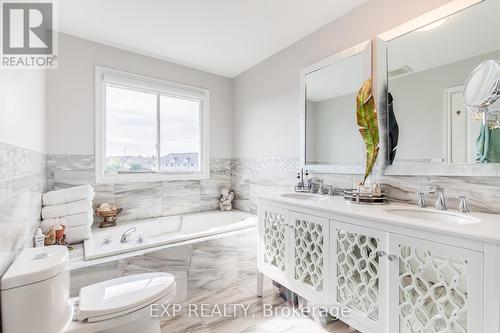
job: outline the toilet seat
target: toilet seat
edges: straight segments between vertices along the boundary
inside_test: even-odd
[[[95,322],[112,319],[133,312],[169,297],[169,295],[174,294],[176,289],[175,278],[170,273],[148,273],[126,276],[101,282],[82,288],[80,292],[79,306],[77,318],[80,321]]]
[[[163,305],[172,302],[176,293],[176,285],[174,276],[167,273],[152,273],[132,275],[106,281],[81,288],[80,297],[69,299],[70,279],[68,249],[64,246],[51,246],[49,247],[30,248],[22,251],[0,280],[0,290],[2,306],[2,318],[1,329],[5,332],[74,333],[161,333],[160,323],[161,315],[152,315],[151,304]],[[29,318],[25,319],[27,313]]]

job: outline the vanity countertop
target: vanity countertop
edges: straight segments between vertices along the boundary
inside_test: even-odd
[[[259,197],[259,202],[274,202],[342,216],[366,219],[385,224],[398,225],[404,227],[411,227],[423,230],[438,232],[453,236],[493,243],[500,243],[500,215],[494,214],[478,213],[474,212],[466,214],[461,214],[451,209],[444,212],[449,212],[455,214],[480,219],[480,223],[465,223],[455,222],[433,221],[396,215],[387,211],[400,209],[405,210],[420,210],[430,212],[441,212],[432,207],[428,208],[419,208],[415,205],[399,203],[391,203],[388,205],[366,205],[349,203],[340,196],[329,196],[311,195],[311,199],[304,200],[286,197],[279,195],[265,195]]]

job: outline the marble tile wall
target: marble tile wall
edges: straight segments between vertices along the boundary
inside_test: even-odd
[[[296,182],[296,178],[299,162],[295,159],[265,158],[257,158],[255,159],[239,159],[233,160],[232,179],[232,187],[235,192],[235,199],[234,203],[236,208],[245,211],[255,213],[257,209],[256,205],[258,196],[266,194],[277,193],[289,191],[293,191]]]
[[[381,183],[389,193],[391,200],[397,202],[416,203],[416,192],[427,192],[429,187],[433,185],[439,185],[445,188],[445,192],[449,208],[456,209],[458,205],[457,195],[466,195],[472,210],[489,213],[500,213],[500,177],[432,176],[391,176],[375,175],[372,179],[376,182]],[[235,191],[235,206],[239,209],[251,212],[256,212],[256,198],[260,195],[268,193],[277,193],[287,191],[293,191],[299,166],[298,160],[265,158],[265,159],[233,160],[232,186]],[[332,184],[336,187],[343,188],[354,188],[362,179],[362,175],[344,174],[317,174],[312,175],[324,179],[324,184]],[[428,203],[435,202],[435,196],[428,194]]]
[[[125,209],[121,218],[125,220],[187,213],[217,209],[220,190],[223,186],[232,187],[235,192],[235,207],[244,211],[256,212],[257,197],[262,194],[292,191],[295,184],[299,164],[296,159],[268,158],[240,159],[210,159],[210,179],[198,181],[170,181],[162,182],[95,185],[94,180],[94,157],[87,155],[46,155],[0,143],[0,274],[7,267],[18,249],[31,242],[31,233],[39,220],[40,210],[40,194],[47,189],[55,189],[84,184],[93,184],[96,190],[95,203],[106,202],[114,202]],[[438,184],[445,187],[449,206],[454,209],[458,203],[455,197],[466,194],[473,210],[492,213],[500,213],[500,177],[375,176],[374,180],[383,184],[388,190],[393,201],[415,203],[415,192],[426,191],[429,186]],[[329,184],[344,188],[353,187],[361,180],[361,175],[337,174],[315,174]],[[434,201],[433,197],[429,195],[429,202]]]
[[[458,208],[458,195],[465,195],[469,202],[472,211],[500,214],[500,177],[456,177],[434,176],[381,176],[378,181],[384,185],[389,192],[390,196],[393,200],[403,202],[416,203],[416,192],[427,192],[430,186],[437,185],[444,187],[448,207],[454,209]],[[434,195],[428,195],[428,202],[430,205],[435,202],[436,198]]]
[[[210,158],[210,178],[205,180],[184,181],[143,182],[108,184],[95,184],[95,162],[93,156],[85,155],[47,155],[47,168],[49,189],[57,189],[90,183],[94,186],[96,195],[94,201],[96,206],[103,202],[111,202],[124,209],[120,216],[122,221],[144,218],[190,213],[217,209],[220,191],[222,187],[231,187],[231,159]]]
[[[178,303],[187,303],[191,300],[199,298],[216,291],[221,291],[238,282],[249,279],[255,279],[256,267],[257,230],[252,230],[223,237],[186,245],[176,246],[163,249],[150,253],[106,263],[71,270],[71,295],[76,297],[81,287],[94,283],[126,275],[150,272],[169,272],[175,276],[177,285],[177,294],[174,301]]]
[[[32,235],[40,220],[41,194],[46,188],[45,158],[44,154],[21,148],[4,143],[0,143],[0,277],[9,266],[19,250],[26,246],[32,246]]]

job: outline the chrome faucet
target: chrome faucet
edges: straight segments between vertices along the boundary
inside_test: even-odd
[[[297,184],[295,187],[295,192],[309,192],[310,190],[310,184],[308,179],[308,183],[306,185],[305,178],[308,178],[309,175],[308,170],[305,170],[305,174],[304,172],[304,168],[302,168],[298,174],[297,177]]]
[[[458,209],[460,213],[470,213],[470,209],[469,209],[467,201],[466,196],[460,196],[458,197],[459,201],[459,207]]]
[[[322,194],[333,196],[335,192],[334,186],[332,185],[323,185],[322,192]]]
[[[421,192],[420,192],[416,195],[418,196],[417,203],[418,207],[422,208],[426,208],[427,206],[426,198],[425,197],[425,193]]]
[[[131,227],[124,232],[121,237],[121,243],[126,243],[128,240],[128,236],[132,233],[136,231],[136,227]]]
[[[447,210],[446,202],[444,194],[444,188],[443,188],[439,186],[432,186],[429,193],[436,194],[437,196],[437,200],[435,206],[438,210]]]
[[[313,178],[315,179],[312,179],[310,187],[310,193],[317,194],[323,194],[323,191],[324,183],[323,179],[317,178]]]

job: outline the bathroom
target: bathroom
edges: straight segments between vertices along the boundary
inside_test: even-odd
[[[267,332],[469,332],[500,333],[500,290],[498,283],[500,249],[500,151],[498,110],[500,91],[500,0],[435,0],[231,1],[159,1],[42,0],[37,3],[2,0],[2,60],[0,73],[0,332]]]

